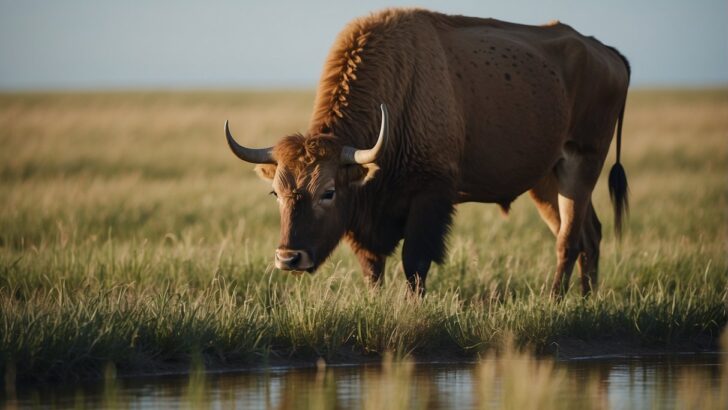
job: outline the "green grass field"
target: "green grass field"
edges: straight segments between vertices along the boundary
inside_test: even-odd
[[[278,211],[268,185],[229,152],[221,129],[226,118],[240,143],[268,146],[285,134],[306,129],[314,94],[307,92],[260,92],[0,94],[0,371],[8,377],[38,380],[99,374],[111,362],[122,372],[150,372],[182,366],[201,354],[208,366],[233,366],[324,357],[330,360],[359,360],[389,352],[434,357],[481,353],[512,335],[517,342],[549,353],[578,340],[597,350],[612,343],[656,349],[687,349],[713,344],[728,318],[728,89],[708,91],[633,91],[627,104],[622,156],[631,186],[631,213],[621,245],[615,240],[605,175],[594,192],[595,207],[604,227],[599,292],[587,301],[580,297],[575,273],[570,294],[561,304],[549,301],[548,292],[555,264],[554,240],[526,195],[519,198],[506,218],[495,205],[469,204],[459,207],[446,264],[431,269],[426,299],[408,298],[398,254],[388,261],[385,288],[370,292],[350,251],[343,245],[315,275],[294,276],[274,269],[271,261],[278,239]]]

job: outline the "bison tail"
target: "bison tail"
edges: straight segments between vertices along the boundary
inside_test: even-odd
[[[617,162],[612,166],[609,176],[609,191],[615,215],[615,232],[618,239],[621,239],[622,229],[623,215],[627,213],[629,208],[628,199],[628,185],[625,171],[621,163]]]
[[[621,147],[621,139],[624,110],[624,103],[618,118],[617,130],[616,162],[611,168],[608,181],[610,196],[615,215],[615,233],[618,239],[621,239],[622,229],[623,215],[627,213],[629,208],[628,199],[628,185],[626,173],[620,161]]]

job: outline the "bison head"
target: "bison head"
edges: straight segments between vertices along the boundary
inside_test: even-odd
[[[357,189],[372,179],[378,170],[375,163],[388,136],[388,120],[386,106],[381,104],[382,117],[379,136],[375,145],[370,149],[357,149],[342,144],[331,133],[305,137],[300,134],[286,137],[270,148],[252,149],[241,146],[233,139],[226,121],[225,130],[228,144],[235,155],[243,161],[257,164],[256,171],[262,178],[272,181],[272,193],[278,202],[280,214],[280,242],[275,252],[275,266],[280,269],[313,272],[329,256],[345,233],[354,208],[353,204]]]

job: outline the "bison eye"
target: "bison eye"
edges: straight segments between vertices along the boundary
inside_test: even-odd
[[[328,201],[333,200],[333,199],[335,195],[335,190],[333,189],[328,189],[330,190],[326,190],[321,197],[321,200],[326,201]]]

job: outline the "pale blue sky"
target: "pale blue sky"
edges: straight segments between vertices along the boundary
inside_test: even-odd
[[[323,60],[337,32],[352,18],[388,6],[419,6],[444,12],[495,18],[530,24],[541,24],[553,19],[558,19],[621,50],[632,61],[634,85],[699,86],[728,84],[728,0],[610,0],[518,1],[514,0],[390,1],[245,1],[81,1],[0,0],[0,89],[188,88],[313,87],[318,80]]]

